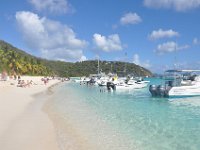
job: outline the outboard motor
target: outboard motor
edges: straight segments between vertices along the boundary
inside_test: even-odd
[[[160,85],[157,87],[158,95],[161,97],[165,97],[166,93],[166,90],[164,85]]]
[[[115,84],[111,82],[107,82],[107,90],[110,91],[111,91],[111,88],[114,92],[116,89],[116,88]]]
[[[153,97],[156,97],[157,95],[157,86],[155,85],[150,85],[149,88],[149,90]]]
[[[89,81],[90,85],[94,85],[95,84],[95,80],[93,78]]]

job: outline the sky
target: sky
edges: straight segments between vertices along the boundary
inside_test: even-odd
[[[56,60],[68,61],[72,62],[97,59],[111,61],[122,61],[134,63],[142,66],[156,73],[161,73],[165,70],[170,69],[200,69],[200,0],[109,0],[13,0],[1,0],[0,11],[0,39],[10,43],[16,47],[21,49],[33,55],[47,59]]]

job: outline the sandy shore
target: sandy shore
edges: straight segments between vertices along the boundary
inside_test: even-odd
[[[47,115],[42,111],[42,107],[46,99],[47,98],[43,98],[43,100],[37,98],[32,96],[38,93],[45,92],[47,88],[59,82],[58,80],[50,80],[46,86],[41,80],[42,77],[22,77],[22,80],[31,80],[36,84],[25,88],[17,87],[17,81],[12,80],[8,81],[0,81],[0,141],[0,149],[5,150],[58,150],[58,146],[57,144],[55,130],[52,123],[49,119]]]

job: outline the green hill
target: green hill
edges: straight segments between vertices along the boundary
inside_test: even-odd
[[[53,75],[54,73],[52,69],[46,66],[41,62],[44,60],[35,57],[15,47],[10,44],[3,41],[0,41],[0,71],[6,71],[10,74],[17,74],[24,75],[22,74],[31,75]]]
[[[87,76],[90,74],[96,74],[97,72],[98,63],[97,60],[93,60],[73,63],[71,62],[55,61],[38,58],[27,53],[19,49],[4,41],[0,40],[0,71],[6,70],[8,73],[12,74],[17,73],[15,74],[37,75],[56,75],[64,77],[75,76]],[[151,76],[152,74],[150,71],[133,63],[128,63],[116,61],[100,61],[100,70],[103,72],[107,73],[111,72],[116,73],[119,75],[123,75],[132,74],[138,76]]]

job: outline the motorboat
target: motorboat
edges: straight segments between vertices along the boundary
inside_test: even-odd
[[[106,86],[108,81],[109,81],[109,77],[103,76],[105,77],[101,77],[98,81],[97,79],[97,84],[100,86]]]
[[[199,76],[200,70],[166,70],[164,76],[164,84],[158,85],[151,85],[149,86],[149,90],[153,97],[176,97],[195,96],[200,96],[200,74]]]
[[[85,77],[80,77],[72,80],[75,82],[78,83],[84,82],[83,81]]]
[[[128,80],[126,84],[131,86],[131,87],[135,89],[138,88],[143,88],[147,87],[150,81],[138,80],[131,79],[129,80]]]
[[[107,86],[107,82],[115,82],[119,79],[118,78],[116,74],[109,74],[106,76],[102,76],[97,82],[99,86]]]
[[[107,82],[107,89],[110,90],[114,90],[112,91],[119,90],[128,90],[139,89],[147,87],[149,83],[149,81],[137,80],[131,79],[127,79],[129,80],[119,80],[115,81]]]

